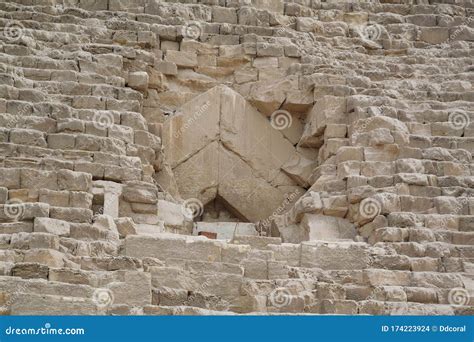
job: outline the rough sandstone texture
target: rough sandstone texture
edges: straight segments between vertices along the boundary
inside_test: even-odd
[[[218,0],[164,1],[152,0],[13,0],[0,3],[0,254],[0,313],[8,315],[143,314],[147,315],[274,314],[415,314],[474,315],[474,88],[474,4],[473,0],[444,1],[419,1]]]

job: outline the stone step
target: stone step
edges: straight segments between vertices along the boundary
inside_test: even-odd
[[[448,230],[438,229],[434,231],[430,229],[383,227],[375,230],[369,238],[369,243],[386,242],[407,242],[409,241],[422,243],[425,242],[432,242],[437,241],[457,245],[474,245],[474,232],[455,232]]]

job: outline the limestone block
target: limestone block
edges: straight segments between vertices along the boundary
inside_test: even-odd
[[[364,148],[361,147],[343,146],[338,151],[336,155],[336,163],[339,164],[343,162],[352,160],[357,161],[364,161]]]
[[[16,315],[82,315],[99,314],[96,304],[89,298],[81,298],[81,299],[62,296],[37,294],[31,293],[24,293],[20,296],[17,296],[11,306],[11,314]]]
[[[0,205],[0,222],[17,221],[28,220],[32,220],[36,217],[48,217],[50,213],[50,205],[43,203],[29,203],[27,202],[23,203],[21,202],[17,203],[13,202],[5,205]]]
[[[311,214],[304,214],[300,225],[303,230],[307,232],[308,240],[332,240],[347,239],[351,240],[355,238],[356,234],[355,226],[351,223],[343,218],[319,215]]]
[[[92,218],[92,210],[88,209],[80,208],[73,208],[53,207],[49,207],[49,216],[52,218],[70,222],[82,223],[86,223],[91,222]]]
[[[304,213],[316,213],[314,214],[322,213],[323,207],[323,203],[320,196],[318,192],[312,191],[308,191],[305,195],[298,199],[293,207],[289,212],[289,216],[290,222],[296,223],[300,222],[302,218]]]
[[[370,262],[370,256],[364,244],[358,243],[322,243],[306,242],[301,245],[301,267],[317,267],[325,269],[338,270],[354,270],[367,268]]]
[[[298,183],[297,184],[303,187],[309,187],[309,179],[313,171],[316,167],[317,163],[311,160],[306,158],[302,155],[296,152],[291,159],[286,163],[282,166],[282,170],[287,174],[294,180]]]
[[[284,201],[284,194],[279,190],[271,186],[265,179],[256,177],[253,170],[243,161],[234,154],[226,149],[221,147],[219,150],[219,186],[218,193],[227,203],[231,203],[232,207],[242,216],[250,221],[255,221],[266,218],[272,215],[275,209],[279,207]]]
[[[123,188],[122,193],[122,198],[129,202],[133,202],[151,204],[156,204],[158,200],[158,191],[155,185],[149,183],[143,182],[127,182]]]
[[[39,189],[44,188],[54,190],[58,189],[58,183],[57,176],[56,172],[48,171],[41,171],[32,169],[28,169],[24,168],[25,169],[21,169],[21,187],[31,189]],[[69,170],[64,170],[65,174]]]
[[[117,218],[114,220],[118,231],[121,238],[123,238],[127,236],[128,235],[133,235],[137,234],[137,232],[135,224],[131,218],[129,217],[119,217],[121,218]]]
[[[141,145],[149,147],[155,150],[160,150],[161,146],[161,142],[160,138],[146,131],[136,130],[135,129],[134,136],[134,143],[138,145]]]
[[[151,266],[150,271],[152,278],[152,286],[158,288],[184,289],[189,290],[195,290],[199,288],[199,284],[190,276],[188,272],[176,267],[167,267]]]
[[[244,268],[244,275],[246,278],[257,279],[268,279],[268,268],[267,261],[260,259],[244,259],[241,263],[241,264]]]
[[[151,291],[151,278],[150,274],[144,272],[124,270],[116,271],[116,279],[106,285],[102,284],[112,292],[113,296],[113,303],[118,304],[127,304],[133,306],[142,306],[151,303],[152,294]]]
[[[140,223],[144,221],[145,220],[140,220],[135,214],[133,218],[135,222],[139,222],[135,225],[136,227],[136,233],[139,235],[158,235],[161,233],[165,232],[165,230],[164,223],[161,221],[152,219],[153,224],[144,223]]]
[[[119,236],[118,230],[113,218],[111,216],[101,214],[103,215],[95,215],[94,217],[94,221],[92,227],[97,229],[106,231],[107,233],[107,239],[110,240],[118,240]]]
[[[327,124],[344,124],[348,121],[345,115],[346,111],[346,100],[343,98],[332,96],[324,96],[317,101],[308,115],[305,130],[302,137],[302,141],[315,137],[320,136],[323,134]]]
[[[217,139],[219,132],[220,104],[220,88],[213,88],[213,89],[195,98],[181,107],[178,114],[165,121],[163,128],[163,142],[166,152],[166,156],[172,169],[179,164],[193,155],[211,142]]]
[[[238,235],[251,235],[256,236],[257,232],[255,228],[255,224],[251,223],[237,222],[197,222],[193,232],[195,236],[202,231],[209,232],[213,232],[217,233],[217,239],[224,239],[228,240]]]
[[[219,241],[213,240],[209,240],[203,237],[189,237],[186,242],[186,250],[185,248],[186,259],[199,260],[212,262],[221,261],[221,249],[223,244]]]
[[[77,208],[84,208],[88,209],[91,208],[92,204],[93,197],[91,193],[83,192],[71,191],[69,194],[69,205],[70,205]]]
[[[24,279],[42,279],[40,278],[47,279],[48,277],[48,267],[35,262],[31,263],[16,263],[12,270],[12,275],[16,277],[20,277]]]
[[[240,295],[240,289],[242,284],[243,278],[242,276],[233,274],[217,273],[211,275],[201,274],[194,276],[195,281],[201,284],[202,292],[218,296],[223,298],[232,300]]]
[[[40,189],[39,192],[39,202],[47,203],[48,204],[52,206],[65,206],[63,207],[69,206],[69,201],[70,193],[67,191],[57,191],[45,189]]]
[[[411,283],[411,279],[410,272],[398,271],[387,270],[379,269],[368,269],[363,271],[364,282],[372,286],[384,286],[388,285],[395,286],[409,286]]]
[[[53,234],[60,236],[68,236],[70,233],[70,224],[67,222],[48,218],[44,217],[36,217],[34,220],[34,232],[43,232]]]
[[[376,147],[368,147],[364,148],[364,159],[367,161],[385,161],[387,162],[397,160],[400,153],[400,149],[398,145],[394,144],[386,144],[388,145],[383,145]]]
[[[284,1],[282,0],[252,0],[252,5],[256,8],[269,11],[272,12],[283,14],[284,10]]]
[[[263,26],[268,26],[269,22],[269,13],[266,11],[259,11],[255,8],[249,7],[244,6],[238,10],[237,15],[238,13],[238,22],[240,25]],[[262,0],[262,5],[263,5],[265,0]]]
[[[64,190],[82,191],[89,192],[92,186],[92,176],[89,174],[80,172],[76,172],[68,170],[59,170],[57,176],[59,189]]]
[[[270,80],[257,82],[252,85],[250,89],[249,102],[262,113],[269,116],[281,107],[285,100],[288,92],[297,88],[297,79],[291,78],[282,78],[278,80]],[[262,62],[266,68],[269,67],[268,60]],[[259,65],[255,63],[259,59],[254,59],[254,68]],[[277,58],[275,57],[260,57],[265,59],[270,58]],[[277,67],[278,60],[276,61]]]
[[[0,186],[5,187],[9,189],[15,189],[20,188],[20,173],[21,175],[20,169],[2,168],[0,168]]]
[[[166,260],[168,258],[175,258],[184,253],[186,246],[186,241],[184,237],[160,234],[159,236],[150,237],[148,236],[144,236],[130,235],[126,237],[124,245],[124,251],[126,256],[141,258],[144,257],[155,257],[162,260]]]
[[[8,198],[8,188],[4,187],[0,187],[0,204],[5,204]]]
[[[196,198],[204,205],[216,197],[219,181],[219,146],[217,142],[212,142],[190,158],[176,167],[173,172],[180,195],[185,199]]]
[[[127,85],[132,88],[141,91],[145,91],[148,87],[149,77],[147,73],[142,71],[140,72],[130,72],[128,75],[128,80]]]
[[[183,206],[178,204],[163,200],[158,200],[158,204],[157,215],[158,219],[163,221],[166,227],[167,225],[172,227],[177,226],[183,226],[185,218],[183,212],[184,211]]]
[[[294,148],[282,135],[269,124],[265,117],[259,113],[246,102],[244,98],[227,88],[223,90],[222,97],[221,127],[220,134],[221,140],[226,148],[238,154],[243,156],[253,169],[257,170],[257,175],[271,181],[274,175],[270,172],[279,168],[294,154]],[[239,113],[239,115],[234,115],[234,113]]]
[[[167,50],[166,53],[165,57],[165,61],[175,63],[177,66],[185,68],[192,68],[197,66],[198,65],[197,61],[197,57],[196,53],[177,51],[171,50]]]
[[[74,149],[75,145],[75,135],[69,134],[48,134],[47,139],[48,147],[54,149]]]
[[[168,61],[161,61],[155,64],[155,68],[160,72],[165,75],[175,76],[178,73],[176,64],[174,62]]]
[[[314,32],[317,25],[317,20],[313,18],[307,17],[300,17],[296,18],[296,29],[297,31],[306,32]]]
[[[43,133],[35,130],[23,129],[12,129],[10,132],[10,142],[15,144],[24,145],[30,145],[42,147],[48,147]]]
[[[222,262],[225,262],[237,264],[247,257],[250,251],[250,246],[246,245],[241,245],[227,244],[222,247],[221,254],[222,258]]]
[[[59,269],[49,269],[49,281],[63,282],[65,283],[90,285],[94,286],[97,282],[96,275],[91,272],[87,272],[80,270],[71,269],[65,268]]]
[[[30,249],[32,250],[25,251],[25,253],[23,261],[27,263],[37,263],[51,267],[59,268],[64,266],[65,257],[64,257],[63,253],[53,249]]]
[[[275,221],[279,234],[281,237],[283,242],[288,243],[294,243],[294,244],[309,240],[309,235],[307,230],[302,228],[299,224],[278,223],[278,221]]]
[[[222,23],[237,24],[237,15],[236,10],[232,8],[214,7],[212,9],[212,21]]]
[[[448,28],[440,27],[422,27],[421,30],[420,40],[430,44],[438,44],[447,42],[449,38],[449,30]]]

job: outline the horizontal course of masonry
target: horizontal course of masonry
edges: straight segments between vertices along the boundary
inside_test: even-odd
[[[472,315],[474,311],[474,48],[474,4],[473,0],[446,1],[387,1],[179,0],[11,0],[0,3],[0,313],[7,315],[115,315],[315,314]]]

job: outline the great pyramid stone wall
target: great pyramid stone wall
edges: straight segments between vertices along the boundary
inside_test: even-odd
[[[3,315],[175,315],[276,314],[474,315],[474,14],[474,0],[363,1],[277,0],[13,0],[0,2],[0,310]]]

